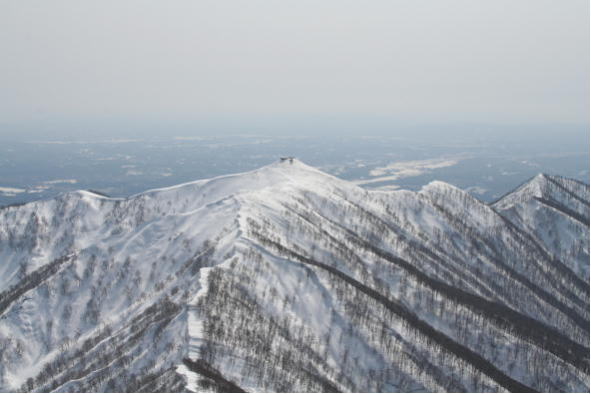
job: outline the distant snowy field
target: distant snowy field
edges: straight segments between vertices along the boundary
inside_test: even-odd
[[[110,196],[125,197],[152,188],[164,187],[180,183],[259,168],[283,155],[292,155],[331,174],[353,182],[367,189],[384,190],[406,189],[416,191],[433,180],[442,180],[465,190],[483,201],[493,201],[523,181],[539,173],[559,174],[589,183],[589,151],[586,145],[551,143],[539,144],[456,141],[452,140],[445,143],[415,139],[376,137],[276,137],[243,135],[222,137],[192,137],[182,136],[148,139],[111,139],[80,141],[41,139],[19,142],[3,142],[0,146],[0,206],[53,197],[62,192],[83,189],[90,189]]]

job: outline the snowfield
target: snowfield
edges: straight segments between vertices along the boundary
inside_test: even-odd
[[[53,199],[0,208],[0,391],[84,392],[125,391],[285,391],[294,392],[477,391],[589,391],[589,185],[565,178],[540,174],[489,206],[450,184],[434,181],[417,193],[403,190],[368,191],[294,160],[274,163],[254,171],[152,190],[120,200],[84,191],[63,194]]]

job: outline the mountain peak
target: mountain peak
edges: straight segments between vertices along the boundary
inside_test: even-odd
[[[507,209],[516,204],[524,202],[536,198],[548,199],[558,201],[571,200],[573,193],[583,195],[582,199],[574,199],[584,203],[588,200],[589,186],[575,180],[563,177],[540,173],[520,185],[512,191],[504,195],[492,204],[496,209]]]
[[[0,211],[0,391],[50,392],[235,391],[279,392],[506,391],[588,391],[588,226],[565,222],[571,216],[547,216],[557,207],[566,213],[579,209],[589,190],[560,178],[546,182],[558,196],[574,193],[562,206],[498,213],[460,189],[442,182],[432,182],[419,193],[371,193],[289,157],[252,171],[191,182],[119,199],[105,198],[89,192],[75,192],[53,199]],[[539,228],[549,228],[548,223],[565,223],[555,234],[535,232]]]
[[[253,171],[263,171],[267,169],[272,169],[282,171],[288,173],[298,174],[303,175],[307,173],[319,175],[330,176],[330,175],[321,171],[314,167],[309,165],[294,157],[282,157],[268,165],[262,167]]]

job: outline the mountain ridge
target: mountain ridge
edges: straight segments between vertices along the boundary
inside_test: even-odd
[[[61,391],[216,390],[226,388],[262,391],[417,391],[589,390],[589,226],[536,200],[537,195],[516,188],[512,199],[488,206],[459,188],[435,181],[418,191],[371,192],[296,161],[275,163],[257,170],[148,191],[121,200],[83,192],[66,193],[53,199],[0,210],[0,309],[0,390]],[[559,177],[550,182],[543,177],[542,198],[552,199],[563,208],[588,217],[588,187]],[[554,220],[567,230],[559,233],[535,230]]]

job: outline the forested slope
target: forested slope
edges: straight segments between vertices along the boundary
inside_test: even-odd
[[[408,191],[379,192],[366,190],[323,173],[296,160],[276,163],[255,171],[154,190],[124,199],[114,199],[83,191],[65,194],[53,199],[0,209],[0,391],[406,391],[589,391],[589,186],[563,177],[539,175],[489,206],[463,191],[442,182],[432,182],[417,193]]]

